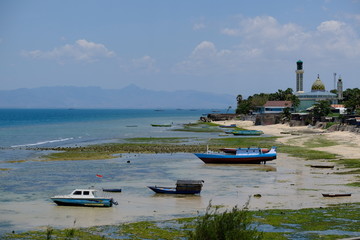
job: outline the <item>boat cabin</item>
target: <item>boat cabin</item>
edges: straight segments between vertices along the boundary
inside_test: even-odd
[[[204,181],[202,180],[177,180],[176,186],[176,190],[179,191],[201,191]]]
[[[77,198],[88,198],[97,197],[97,193],[96,195],[97,190],[91,189],[75,189],[70,195]]]

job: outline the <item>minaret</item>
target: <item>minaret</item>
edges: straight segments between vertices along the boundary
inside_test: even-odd
[[[340,75],[337,83],[337,86],[338,100],[342,100],[343,98],[343,83]]]
[[[299,61],[297,61],[296,79],[296,92],[303,92],[303,74],[304,72],[303,67],[303,63],[300,59]]]

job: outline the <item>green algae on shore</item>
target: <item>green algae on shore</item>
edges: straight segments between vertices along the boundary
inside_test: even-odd
[[[352,203],[350,204],[343,204],[333,205],[323,208],[311,208],[295,210],[271,210],[249,211],[253,217],[253,223],[257,225],[258,230],[263,232],[263,240],[278,239],[322,239],[330,240],[358,236],[360,232],[359,226],[360,222],[359,217],[360,203]],[[19,233],[10,233],[4,236],[3,239],[73,239],[85,240],[114,239],[187,239],[188,231],[193,231],[197,217],[191,218],[183,218],[161,221],[146,221],[116,225],[101,226],[86,228],[54,229],[50,227],[44,230]]]

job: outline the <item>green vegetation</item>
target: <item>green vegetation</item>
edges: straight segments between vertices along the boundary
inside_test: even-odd
[[[359,181],[346,184],[346,185],[354,187],[360,187],[360,177],[359,178],[360,172],[360,159],[341,159],[339,160],[333,161],[338,165],[343,165],[348,169],[353,169],[348,171],[337,172],[336,174],[355,174],[359,175],[357,177],[359,180]]]
[[[189,240],[232,240],[243,239],[252,240],[250,239],[258,240],[262,239],[262,233],[257,231],[257,230],[252,224],[252,215],[248,211],[244,209],[240,209],[236,206],[230,211],[224,211],[223,213],[219,213],[217,207],[213,212],[211,209],[211,205],[210,203],[207,209],[205,215],[197,218],[194,231],[189,232]]]
[[[191,218],[185,218],[163,221],[147,221],[117,225],[91,227],[89,228],[73,228],[60,230],[49,227],[45,230],[20,233],[11,233],[1,237],[5,239],[68,239],[89,240],[112,239],[162,239],[166,240],[195,239],[214,239],[212,238],[192,238],[195,234],[207,232],[212,233],[216,234],[217,230],[224,228],[221,234],[235,237],[221,238],[215,239],[259,239],[270,240],[275,239],[279,240],[286,239],[315,239],[332,240],[360,235],[359,220],[360,203],[353,203],[351,204],[341,204],[332,206],[325,208],[301,209],[297,210],[272,210],[250,211],[235,209],[220,214],[217,210],[213,211],[207,211],[207,215]],[[236,234],[242,231],[253,234],[253,238],[235,238]],[[244,225],[236,225],[243,221]],[[264,229],[262,233],[255,231]],[[215,225],[216,221],[220,224]],[[233,229],[235,231],[227,231]]]
[[[219,127],[219,125],[217,124],[206,122],[202,122],[198,121],[197,123],[193,123],[185,124],[184,123],[183,128],[175,129],[172,131],[178,131],[195,132],[223,132]]]
[[[260,147],[258,146],[265,147],[271,147],[275,145],[276,145],[276,141],[277,137],[244,137],[238,138],[235,137],[231,138],[218,138],[210,139],[208,143],[209,143],[209,146],[213,146],[212,147],[217,145],[217,148],[222,147],[230,147],[228,148],[234,147],[232,148],[239,147],[255,147],[253,146]]]
[[[307,159],[305,160],[325,159],[336,159],[338,155],[322,151],[312,150],[306,147],[291,146],[285,145],[281,145],[278,147],[278,151],[281,152],[289,154],[291,156],[302,158]]]
[[[51,153],[44,158],[49,161],[56,160],[82,160],[107,159],[117,157],[122,153],[169,153],[184,152],[191,153],[204,152],[207,148],[212,151],[219,151],[219,148],[226,147],[250,147],[259,146],[267,148],[278,145],[278,153],[279,152],[287,153],[293,156],[299,157],[310,160],[313,159],[333,159],[337,158],[337,155],[322,151],[312,150],[308,147],[322,147],[335,145],[336,143],[325,139],[321,137],[316,138],[310,142],[305,143],[306,147],[302,147],[285,145],[279,145],[276,142],[277,137],[250,137],[238,138],[235,137],[231,138],[216,138],[207,140],[203,139],[191,139],[199,142],[196,144],[175,144],[187,139],[177,138],[146,138],[126,139],[129,141],[134,141],[139,143],[112,143],[82,147],[68,148],[44,148],[41,150],[55,150],[60,152]],[[201,140],[206,143],[200,144]],[[167,143],[169,139],[172,144]],[[142,142],[152,142],[150,143],[140,143]]]
[[[345,232],[351,232],[358,235],[360,231],[358,226],[359,222],[358,214],[360,209],[360,203],[355,203],[353,204],[342,204],[331,207],[325,208],[290,210],[268,210],[256,212],[254,214],[255,219],[261,224],[268,224],[274,227],[276,232],[281,232],[286,239],[293,239],[293,235],[301,239],[338,239],[347,237],[351,237]],[[326,232],[332,230],[331,234]],[[339,234],[335,234],[336,230]]]
[[[349,114],[360,114],[360,89],[358,88],[355,88],[351,89],[346,89],[343,93],[343,98],[344,96],[343,102]]]
[[[248,114],[252,111],[256,110],[257,108],[262,106],[268,101],[291,101],[293,106],[295,107],[299,105],[300,101],[297,96],[293,94],[293,89],[289,88],[284,91],[279,89],[276,93],[266,94],[265,93],[255,94],[253,96],[249,96],[247,99],[243,99],[242,95],[238,95],[237,98],[237,106],[236,113],[241,114]]]
[[[312,138],[306,142],[304,144],[305,147],[310,148],[328,147],[332,146],[336,146],[338,144],[337,142],[326,139],[325,137],[320,135]]]
[[[192,138],[183,138],[179,137],[163,138],[156,138],[149,137],[145,138],[128,138],[124,140],[134,143],[168,143],[166,144],[175,143],[182,143],[187,142],[191,139],[194,139]]]
[[[78,151],[74,150],[64,151],[52,153],[46,156],[46,161],[69,160],[84,160],[84,159],[88,160],[109,159],[114,157],[111,153],[107,152],[102,152],[87,150],[79,149]]]

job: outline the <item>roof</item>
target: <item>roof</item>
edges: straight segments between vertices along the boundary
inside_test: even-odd
[[[346,107],[342,104],[331,104],[331,107],[336,108],[344,108]]]
[[[290,101],[267,101],[264,105],[264,107],[292,107],[292,102]]]
[[[201,186],[204,181],[202,180],[177,180],[177,184],[176,182],[177,185],[192,184],[190,185],[195,184],[201,184]]]

